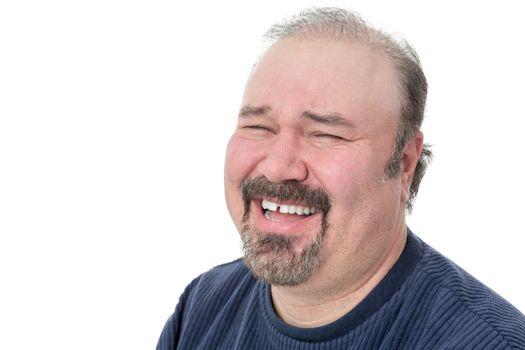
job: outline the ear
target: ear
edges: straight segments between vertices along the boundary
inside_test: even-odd
[[[401,165],[402,169],[401,177],[402,183],[402,199],[404,203],[408,200],[410,192],[410,188],[415,170],[423,148],[424,142],[424,137],[422,132],[418,130],[412,138],[407,144],[404,149],[402,157]]]

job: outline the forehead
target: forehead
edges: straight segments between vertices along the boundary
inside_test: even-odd
[[[271,46],[254,68],[248,81],[243,99],[243,105],[269,106],[278,113],[290,112],[300,114],[307,110],[322,112],[339,113],[363,121],[379,118],[398,118],[401,104],[400,103],[397,74],[386,54],[375,51],[359,43],[320,39],[304,39],[286,38]]]

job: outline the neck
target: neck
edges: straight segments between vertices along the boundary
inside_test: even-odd
[[[308,281],[298,286],[292,287],[282,287],[272,286],[271,290],[273,303],[277,313],[282,320],[293,326],[307,328],[319,327],[335,321],[349,312],[363,300],[381,281],[399,258],[405,246],[407,237],[405,224],[402,229],[395,235],[385,251],[372,263],[360,272],[346,270],[345,274],[352,276],[347,278],[343,276],[338,277],[320,272]],[[327,276],[326,279],[320,276]]]

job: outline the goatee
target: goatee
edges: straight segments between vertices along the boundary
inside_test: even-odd
[[[330,199],[326,192],[318,188],[313,188],[296,181],[289,181],[280,184],[272,183],[263,176],[246,179],[242,185],[242,194],[244,206],[244,213],[242,223],[241,234],[244,256],[244,262],[256,277],[276,286],[295,286],[308,280],[320,265],[323,242],[328,225],[326,218],[331,206]],[[290,201],[317,208],[322,216],[320,229],[313,239],[300,249],[296,248],[300,239],[304,239],[300,235],[265,232],[259,231],[249,225],[251,199],[274,198],[280,201]]]

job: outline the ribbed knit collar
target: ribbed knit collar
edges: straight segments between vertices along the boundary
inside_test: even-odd
[[[314,328],[301,328],[288,325],[278,317],[274,309],[271,297],[270,285],[266,283],[261,282],[260,295],[260,301],[264,311],[267,315],[266,319],[270,322],[270,327],[274,327],[283,334],[301,341],[314,342],[326,341],[343,336],[360,325],[384,305],[400,287],[413,270],[421,258],[423,251],[422,242],[408,229],[407,242],[404,249],[396,263],[376,287],[360,303],[344,316],[337,320],[327,325]]]

